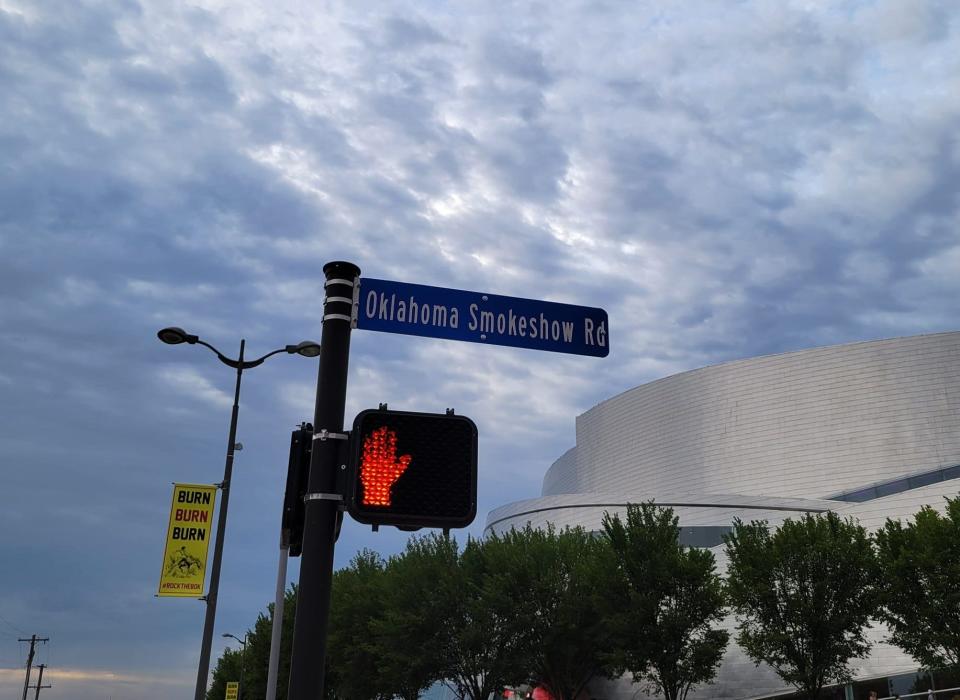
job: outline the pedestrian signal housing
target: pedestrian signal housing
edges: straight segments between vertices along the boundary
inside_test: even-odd
[[[355,419],[351,436],[351,462],[346,497],[348,511],[355,520],[370,525],[393,525],[406,529],[425,527],[456,528],[468,526],[476,516],[477,454],[478,435],[476,425],[467,417],[450,414],[434,414],[371,409],[360,412]]]
[[[307,489],[311,456],[313,429],[309,423],[302,423],[300,428],[292,432],[281,527],[283,536],[289,547],[289,555],[295,557],[300,556],[302,548],[305,512],[303,499]]]

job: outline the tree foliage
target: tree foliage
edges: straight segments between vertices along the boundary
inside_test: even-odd
[[[891,641],[911,655],[927,668],[960,665],[960,498],[948,499],[945,516],[927,505],[907,524],[890,519],[875,535],[879,562],[883,573],[881,581],[881,616],[891,631]]]
[[[372,623],[377,657],[376,663],[389,697],[396,696],[404,700],[414,700],[434,683],[443,680],[445,668],[443,629],[454,616],[455,600],[458,593],[454,585],[454,574],[458,565],[458,549],[455,541],[448,536],[432,534],[410,539],[402,555],[390,558],[384,570],[382,611]]]
[[[821,688],[831,682],[844,682],[850,679],[849,660],[865,655],[870,650],[863,631],[878,608],[875,585],[876,561],[871,542],[864,528],[831,512],[824,515],[806,515],[797,520],[787,520],[772,534],[764,522],[743,523],[737,519],[731,534],[726,537],[726,550],[729,560],[727,588],[730,601],[739,618],[737,641],[754,661],[768,663],[783,680],[793,685],[808,698],[815,699]]]
[[[237,682],[241,681],[242,652],[228,647],[224,651],[214,668],[212,681],[206,695],[207,700],[224,700],[226,693],[226,683],[231,682]],[[252,697],[247,688],[243,690],[243,696]]]
[[[383,576],[385,563],[378,554],[370,550],[361,550],[346,567],[335,572],[332,587],[327,649],[329,667],[335,670],[335,677],[327,679],[325,686],[334,688],[337,696],[345,698],[361,698],[371,700],[389,697],[378,658],[380,652],[374,633],[374,625],[383,612],[385,594]]]
[[[236,650],[227,647],[215,666],[211,685],[207,693],[207,700],[224,700],[227,681],[239,681],[241,676],[241,661],[244,667],[244,684],[241,690],[241,700],[250,700],[266,696],[266,689],[274,605],[270,602],[265,613],[260,613],[252,630],[247,630],[247,645],[245,659],[242,649]],[[286,700],[290,653],[292,642],[293,623],[296,607],[296,585],[291,585],[284,595],[284,612],[278,673],[277,700]]]
[[[490,602],[504,619],[511,617],[516,621],[513,630],[531,682],[545,687],[556,700],[574,700],[593,677],[610,676],[610,668],[606,662],[611,641],[603,626],[599,601],[610,571],[603,566],[604,544],[579,528],[557,532],[553,529],[537,530],[529,527],[491,536],[483,544],[489,567],[488,580]]]
[[[453,586],[453,616],[442,630],[445,665],[444,678],[462,700],[485,700],[508,685],[517,685],[527,679],[521,635],[515,634],[517,625],[515,609],[499,597],[499,585],[490,585],[497,572],[498,561],[489,555],[484,541],[469,539],[460,557],[458,567],[451,573]]]
[[[604,624],[616,643],[610,657],[618,673],[631,672],[635,682],[647,682],[668,700],[683,700],[693,686],[713,681],[729,637],[729,632],[713,627],[723,619],[725,599],[722,582],[715,570],[714,556],[709,551],[685,547],[680,544],[678,520],[672,509],[645,503],[628,506],[624,523],[618,515],[606,515],[603,524],[605,537],[611,548],[611,567],[618,573],[606,596],[610,608]]]

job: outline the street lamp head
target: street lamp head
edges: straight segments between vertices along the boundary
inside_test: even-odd
[[[227,638],[232,638],[239,642],[240,643],[245,645],[246,643],[245,638],[246,640],[246,634],[244,639],[242,640],[238,637],[232,634],[228,633],[224,633],[223,632],[222,637]]]
[[[303,341],[296,345],[288,345],[284,348],[288,353],[293,354],[295,353],[310,358],[319,356],[321,351],[321,345],[312,341]]]
[[[157,334],[158,338],[164,343],[173,345],[182,343],[195,344],[198,340],[198,336],[194,335],[188,334],[181,328],[177,327],[168,327],[160,330]]]

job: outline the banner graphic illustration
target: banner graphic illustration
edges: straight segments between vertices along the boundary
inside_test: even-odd
[[[158,594],[162,597],[186,597],[197,598],[204,596],[204,586],[209,544],[213,531],[213,519],[217,487],[209,485],[174,484],[173,495]]]

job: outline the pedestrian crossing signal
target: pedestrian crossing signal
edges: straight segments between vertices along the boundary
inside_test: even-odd
[[[301,423],[300,429],[292,431],[281,526],[281,535],[288,547],[290,556],[297,557],[301,555],[303,538],[305,513],[304,498],[307,491],[312,445],[313,427],[308,423]]]
[[[466,527],[474,520],[476,511],[477,453],[477,427],[469,418],[451,414],[434,414],[370,409],[357,414],[351,435],[351,461],[346,498],[348,512],[358,522],[374,525],[394,525],[406,530],[423,527],[452,528]]]

